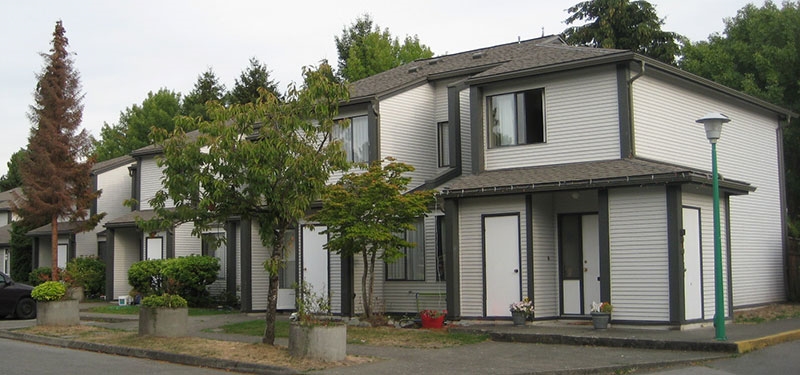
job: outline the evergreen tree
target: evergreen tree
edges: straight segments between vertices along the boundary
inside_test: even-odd
[[[398,39],[391,36],[388,28],[381,30],[379,26],[375,25],[368,13],[360,17],[349,27],[343,28],[341,36],[334,37],[338,54],[338,77],[353,82],[390,69],[415,60],[433,57],[433,52],[425,45],[420,43],[417,36],[406,36],[402,44]]]
[[[27,156],[27,151],[22,148],[13,154],[7,164],[8,169],[7,173],[0,178],[0,191],[7,191],[22,185],[22,179],[20,173],[20,165]]]
[[[614,0],[591,0],[581,2],[571,7],[567,11],[572,14],[564,22],[569,25],[579,21],[587,21],[586,25],[569,27],[564,32],[567,43],[574,45],[582,45],[600,48],[627,49],[667,63],[673,64],[680,48],[679,42],[685,38],[678,34],[661,30],[664,20],[659,18],[653,5],[646,1]]]
[[[182,108],[182,114],[191,117],[209,121],[210,119],[206,109],[206,103],[210,101],[221,102],[225,96],[225,86],[220,83],[212,68],[209,68],[208,70],[199,75],[193,89],[189,94],[185,96]]]
[[[93,160],[90,156],[91,139],[85,129],[79,130],[83,107],[81,103],[83,98],[78,72],[73,68],[73,62],[67,49],[68,43],[62,22],[58,21],[55,26],[50,53],[41,53],[46,63],[41,73],[37,75],[38,82],[34,94],[34,103],[30,108],[29,117],[33,125],[29,139],[27,157],[21,162],[22,196],[17,196],[11,203],[12,209],[28,223],[48,222],[52,225],[51,248],[53,266],[58,258],[58,222],[61,218],[83,223],[82,229],[92,229],[103,215],[94,215],[87,220],[91,203],[100,193],[93,191],[90,176]],[[56,267],[52,267],[54,280],[58,279]]]
[[[281,96],[278,90],[277,83],[270,78],[270,72],[267,68],[267,66],[254,57],[249,60],[249,65],[247,69],[241,72],[240,77],[236,80],[233,88],[228,94],[226,102],[229,104],[238,104],[255,103],[260,96],[259,91],[260,87],[276,97],[280,98]]]

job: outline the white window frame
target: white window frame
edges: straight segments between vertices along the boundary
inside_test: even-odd
[[[489,149],[512,146],[546,143],[546,113],[545,88],[535,88],[516,92],[487,96],[487,141]],[[537,97],[529,101],[525,98],[531,94]],[[542,113],[528,113],[528,108]]]
[[[163,245],[163,237],[147,237],[145,243],[145,260],[162,259],[164,258]]]

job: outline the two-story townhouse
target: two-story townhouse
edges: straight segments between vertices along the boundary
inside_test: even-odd
[[[12,212],[11,203],[15,198],[15,196],[19,196],[22,192],[21,188],[16,188],[6,191],[0,192],[0,272],[10,273],[11,267],[11,252],[10,248],[11,236],[11,223],[17,219],[16,215]]]
[[[130,211],[123,203],[129,198],[131,188],[128,167],[134,162],[130,156],[122,156],[114,159],[96,163],[92,168],[91,175],[92,186],[94,190],[102,191],[101,195],[93,201],[89,211],[91,215],[105,212],[106,216],[93,229],[86,231],[80,231],[79,226],[83,223],[71,222],[59,222],[58,231],[58,258],[56,262],[57,266],[63,268],[70,259],[82,256],[96,256],[102,259],[105,257],[107,240],[103,224],[110,219]],[[51,249],[51,224],[46,225],[29,231],[27,235],[33,237],[33,267],[51,267],[53,263]]]
[[[785,234],[781,141],[781,127],[794,113],[628,51],[566,46],[559,37],[546,37],[413,62],[354,83],[350,108],[361,106],[359,114],[367,116],[369,139],[379,140],[374,155],[390,155],[418,167],[414,188],[439,188],[444,218],[425,219],[426,283],[431,269],[438,270],[438,254],[443,254],[447,309],[452,318],[493,318],[510,316],[509,304],[527,296],[535,302],[537,319],[587,317],[592,301],[612,301],[616,323],[681,325],[712,320],[714,311],[713,240],[710,147],[702,126],[694,122],[709,112],[723,112],[731,118],[718,144],[721,179],[725,298],[728,316],[734,308],[784,300],[783,265]],[[395,283],[386,271],[382,291],[388,306]]]

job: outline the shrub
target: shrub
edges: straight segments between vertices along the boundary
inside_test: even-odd
[[[219,268],[219,260],[213,257],[192,255],[188,257],[160,260],[150,260],[134,263],[128,273],[128,279],[131,286],[144,296],[159,295],[166,293],[179,295],[187,300],[191,306],[207,305],[211,301],[207,287],[215,281]]]
[[[66,292],[66,287],[64,283],[56,281],[47,281],[38,285],[32,290],[31,295],[32,298],[37,301],[56,301],[64,299]]]
[[[37,286],[47,281],[51,280],[52,269],[49,267],[39,267],[30,272],[28,276],[28,283],[33,286]]]
[[[186,308],[188,305],[187,301],[179,295],[175,295],[166,293],[162,295],[153,295],[145,297],[142,301],[142,305],[146,307],[155,308],[159,307],[174,308]]]
[[[105,285],[105,264],[96,257],[92,256],[74,258],[66,265],[66,273],[70,275],[76,285],[84,287],[85,291],[88,295],[98,295],[103,294]]]

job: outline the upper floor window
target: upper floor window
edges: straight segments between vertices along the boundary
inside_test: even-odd
[[[401,249],[405,255],[394,262],[386,265],[386,279],[390,280],[425,281],[425,244],[424,223],[423,219],[419,219],[415,224],[415,230],[407,231],[405,235],[407,241],[415,244],[414,247]]]
[[[489,148],[493,148],[505,146],[538,143],[545,143],[545,137],[544,88],[499,95],[489,97],[489,116],[488,120],[489,126]]]
[[[446,167],[450,166],[450,148],[449,143],[450,139],[449,132],[449,126],[448,122],[440,122],[437,124],[438,130],[437,129],[438,137],[438,163],[439,167]]]
[[[345,128],[338,126],[334,129],[334,139],[341,140],[349,162],[369,162],[369,151],[370,147],[369,143],[368,124],[367,116],[359,116],[350,118],[350,125]]]

